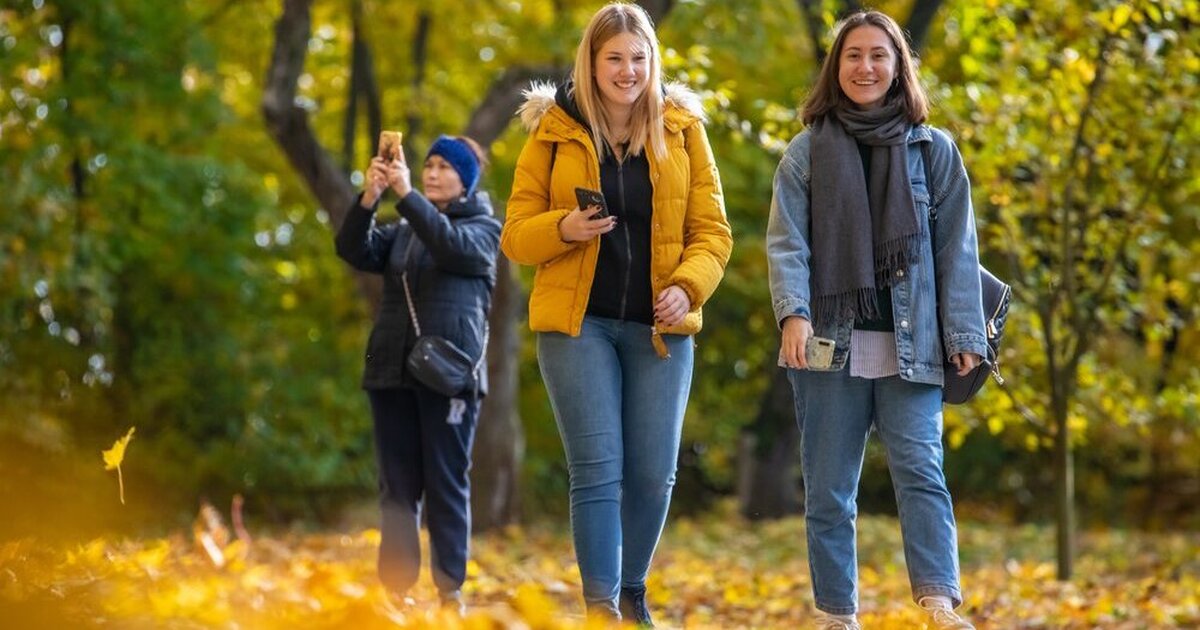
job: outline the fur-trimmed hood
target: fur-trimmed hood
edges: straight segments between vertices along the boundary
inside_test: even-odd
[[[699,96],[686,85],[678,82],[668,82],[663,84],[664,94],[664,123],[670,131],[677,131],[697,121],[705,123],[706,119]],[[536,131],[542,120],[556,105],[556,97],[559,87],[552,82],[535,81],[522,93],[526,101],[517,109],[517,115],[528,132]]]

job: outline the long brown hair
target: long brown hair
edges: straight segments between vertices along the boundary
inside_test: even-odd
[[[850,102],[839,85],[840,59],[845,42],[850,32],[862,26],[875,26],[887,34],[897,54],[896,84],[889,89],[887,99],[902,98],[909,121],[915,124],[922,124],[927,119],[929,111],[928,97],[917,75],[915,60],[907,39],[898,23],[887,15],[878,11],[871,10],[857,12],[845,18],[835,26],[836,37],[826,57],[815,85],[805,101],[802,112],[802,121],[809,125],[839,106],[848,106]]]
[[[604,6],[593,16],[585,30],[577,50],[573,72],[574,98],[592,131],[592,140],[602,159],[606,150],[604,140],[617,140],[611,137],[610,126],[595,79],[595,58],[604,44],[613,37],[622,33],[630,33],[642,40],[648,59],[647,86],[633,105],[629,124],[628,155],[639,155],[648,143],[657,157],[665,157],[667,153],[662,121],[664,109],[661,74],[661,60],[657,38],[650,18],[641,7],[631,4],[615,2]]]

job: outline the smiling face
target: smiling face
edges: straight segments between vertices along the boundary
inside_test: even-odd
[[[844,94],[860,109],[872,109],[882,104],[896,76],[898,61],[897,53],[890,38],[884,30],[871,25],[862,25],[847,34],[839,58],[838,82]]]
[[[624,32],[611,37],[603,44],[594,59],[594,80],[600,92],[602,101],[607,109],[627,112],[646,89],[648,79],[650,63],[646,42],[632,33]]]
[[[440,208],[444,208],[451,202],[465,194],[465,188],[461,178],[458,173],[449,162],[439,155],[434,154],[429,156],[425,162],[421,173],[423,193],[430,201]]]

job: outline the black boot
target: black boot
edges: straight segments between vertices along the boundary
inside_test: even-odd
[[[620,587],[619,608],[622,619],[635,622],[639,627],[650,628],[654,627],[646,602],[646,590],[644,586],[638,587]]]

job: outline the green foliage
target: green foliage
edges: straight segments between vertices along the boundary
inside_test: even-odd
[[[221,138],[237,119],[221,100],[214,52],[185,6],[158,7],[132,2],[55,5],[4,14],[2,35],[14,53],[0,61],[0,75],[13,80],[2,128],[6,148],[0,160],[6,183],[2,228],[0,372],[7,400],[0,426],[7,449],[31,446],[49,453],[93,452],[121,426],[139,425],[142,453],[126,462],[126,474],[161,489],[170,506],[191,508],[199,491],[223,496],[240,489],[261,505],[269,492],[274,510],[296,510],[293,498],[368,486],[370,446],[360,397],[353,391],[362,307],[350,296],[329,293],[328,286],[344,286],[342,269],[328,258],[329,229],[296,201],[282,213],[274,176],[257,176]]]

